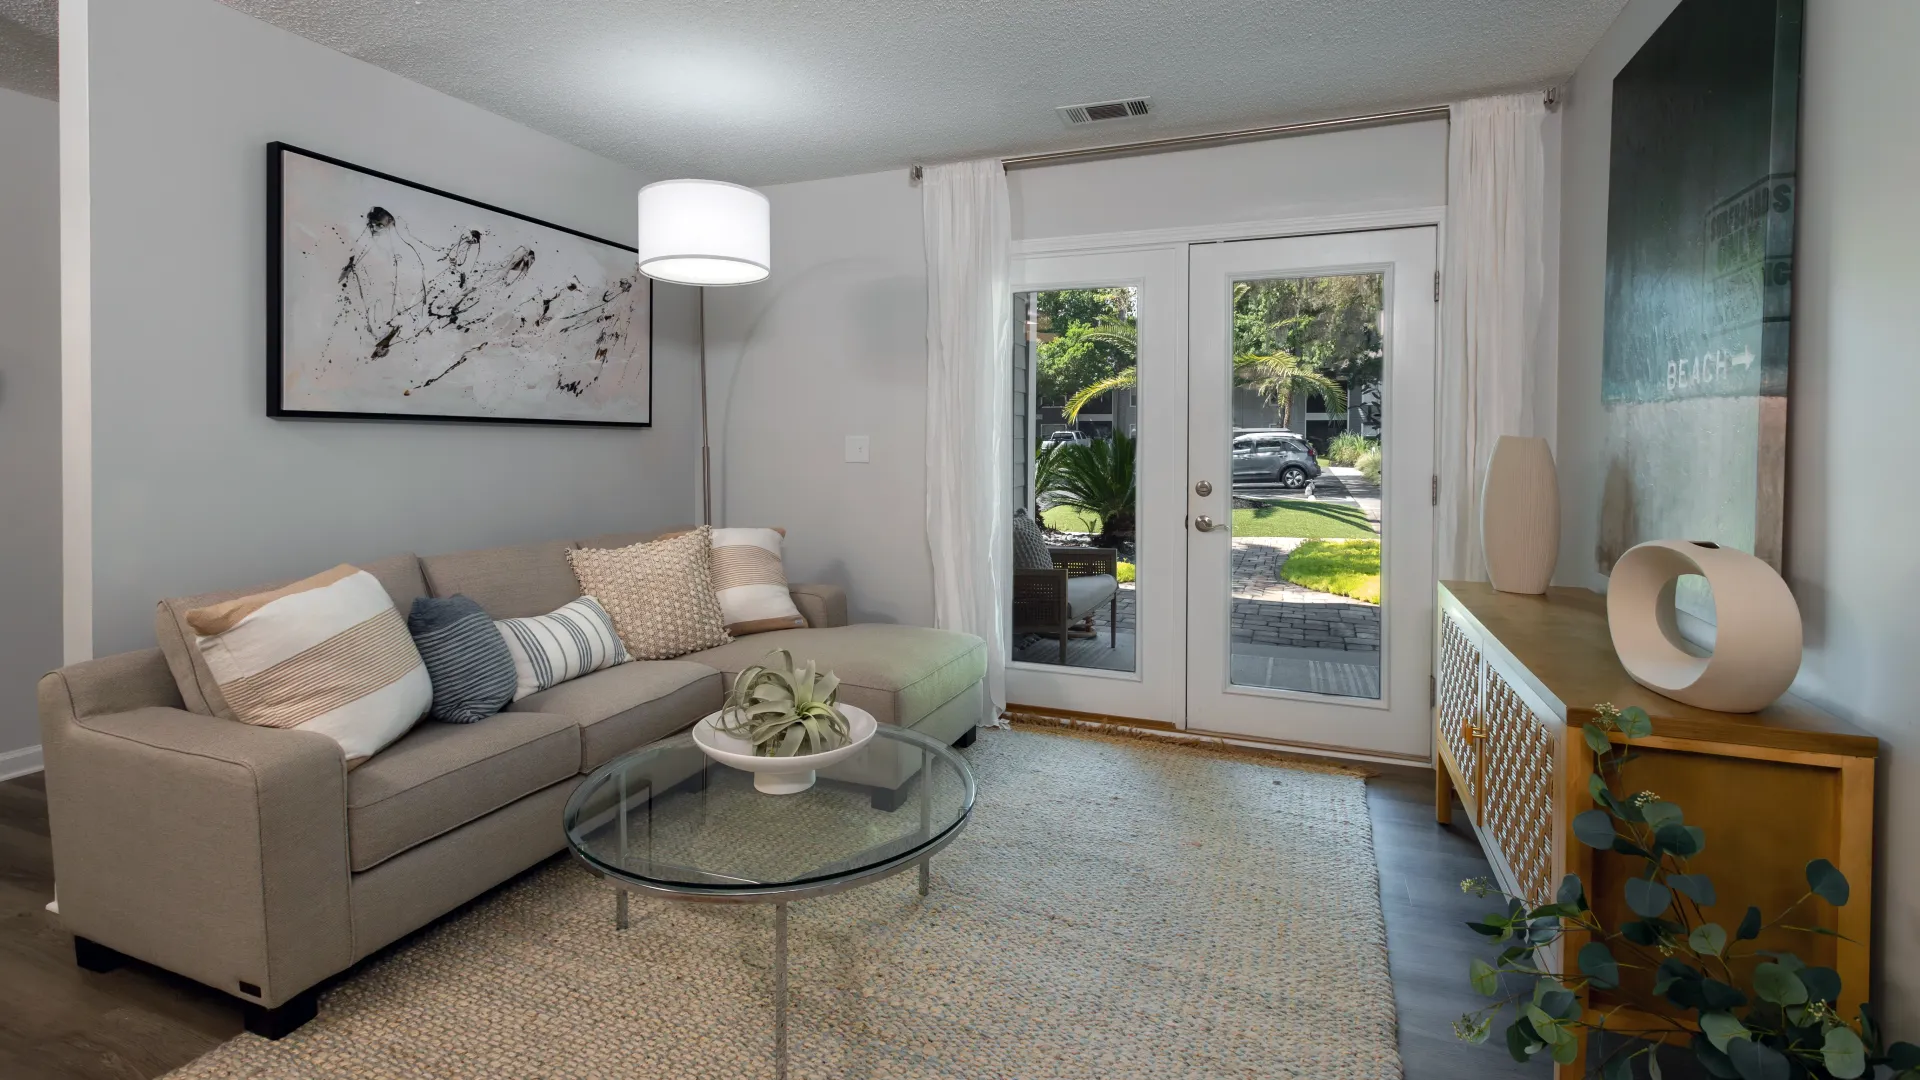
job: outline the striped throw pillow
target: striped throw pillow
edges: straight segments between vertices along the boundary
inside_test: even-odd
[[[784,571],[782,555],[783,530],[772,528],[716,528],[712,530],[711,579],[729,635],[735,636],[804,627],[808,624],[793,602]]]
[[[409,630],[425,664],[432,683],[431,718],[447,723],[471,723],[496,713],[514,698],[517,688],[517,675],[511,652],[490,617],[478,603],[464,594],[445,598],[417,597],[407,618]]]
[[[592,596],[584,596],[547,615],[497,621],[495,625],[511,656],[516,678],[513,701],[591,672],[631,660],[606,609]]]
[[[252,725],[318,731],[340,742],[349,769],[406,733],[429,708],[432,690],[426,667],[388,593],[375,577],[352,566],[345,565],[271,591],[189,611],[185,616],[214,680],[236,719]]]

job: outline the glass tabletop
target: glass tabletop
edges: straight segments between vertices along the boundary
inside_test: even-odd
[[[820,772],[813,787],[795,794],[766,794],[755,790],[752,774],[711,760],[687,733],[663,740],[609,762],[586,777],[567,805],[562,825],[573,853],[603,875],[650,892],[717,899],[745,899],[824,892],[910,865],[947,843],[966,824],[975,799],[975,784],[967,763],[953,748],[915,732],[883,724],[869,743],[854,755]]]

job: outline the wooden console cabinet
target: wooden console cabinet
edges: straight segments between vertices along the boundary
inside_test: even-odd
[[[1622,776],[1628,791],[1650,790],[1684,808],[1687,822],[1704,828],[1707,847],[1691,864],[1714,879],[1719,902],[1706,915],[1731,930],[1752,903],[1770,919],[1807,891],[1803,867],[1814,858],[1828,858],[1851,882],[1851,903],[1840,909],[1810,900],[1795,923],[1825,927],[1850,941],[1802,930],[1772,929],[1760,941],[1761,948],[1793,950],[1809,964],[1836,968],[1844,982],[1843,1015],[1851,1016],[1867,991],[1870,965],[1875,739],[1789,696],[1759,714],[1730,714],[1695,708],[1649,691],[1626,676],[1610,643],[1602,594],[1558,587],[1541,596],[1497,593],[1484,583],[1446,582],[1439,587],[1435,717],[1437,818],[1448,823],[1457,793],[1503,888],[1536,904],[1548,902],[1564,874],[1578,874],[1606,926],[1629,919],[1621,890],[1644,861],[1590,850],[1573,839],[1571,818],[1593,806],[1586,784],[1594,760],[1579,731],[1598,703],[1643,707],[1653,719],[1653,737],[1635,742],[1642,755],[1627,765]],[[1633,971],[1618,992],[1595,992],[1589,1010],[1617,1006],[1659,1008],[1646,971]],[[1559,1069],[1561,1078],[1583,1075],[1579,1065]],[[1572,954],[1582,942],[1570,939],[1562,944]]]

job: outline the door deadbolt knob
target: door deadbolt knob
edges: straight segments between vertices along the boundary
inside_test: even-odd
[[[1194,485],[1194,490],[1197,495],[1203,497],[1211,495],[1213,491],[1213,486],[1209,481],[1201,480]]]

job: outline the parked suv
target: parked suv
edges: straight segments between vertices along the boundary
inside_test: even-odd
[[[1239,432],[1234,435],[1232,443],[1231,470],[1234,481],[1273,483],[1292,489],[1304,488],[1321,474],[1321,468],[1314,451],[1303,436],[1289,431],[1273,429]]]

